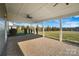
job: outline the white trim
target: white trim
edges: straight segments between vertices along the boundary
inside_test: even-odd
[[[6,18],[5,20],[5,43],[7,40],[7,34],[8,24]]]
[[[44,31],[44,22],[42,22],[43,32],[43,38],[45,36]]]
[[[60,42],[62,42],[62,20],[60,18]]]

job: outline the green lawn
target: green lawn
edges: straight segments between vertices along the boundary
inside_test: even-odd
[[[63,31],[63,40],[68,40],[79,41],[79,32],[71,31]],[[59,31],[45,31],[45,36],[50,38],[54,38],[58,39],[59,37]],[[42,32],[38,33],[41,35],[42,35]]]

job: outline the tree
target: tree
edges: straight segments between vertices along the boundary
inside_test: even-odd
[[[51,29],[52,28],[48,26],[47,29],[47,31],[50,31]]]

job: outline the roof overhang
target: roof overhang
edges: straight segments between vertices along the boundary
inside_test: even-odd
[[[8,20],[12,21],[13,19],[13,21],[26,22],[39,22],[51,19],[53,19],[65,17],[77,15],[79,15],[79,3],[71,3],[68,5],[67,5],[64,3],[60,3],[54,7],[52,6],[56,3],[8,3],[4,4],[6,5],[7,12],[7,16]],[[26,18],[26,15],[28,14],[32,17],[34,17],[32,19]]]

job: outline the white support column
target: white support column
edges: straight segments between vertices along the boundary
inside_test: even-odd
[[[5,17],[5,43],[7,40],[7,36],[8,24],[6,16]]]
[[[44,24],[42,22],[43,32],[43,38],[45,36],[44,31]]]
[[[34,28],[34,32],[36,35],[36,25]]]
[[[13,27],[15,27],[15,20],[13,20],[13,21],[12,24],[13,22]]]
[[[62,20],[60,18],[60,42],[62,42]]]
[[[31,35],[32,24],[31,22],[29,28],[30,26],[30,33]]]

